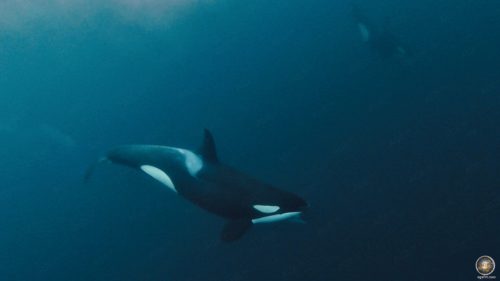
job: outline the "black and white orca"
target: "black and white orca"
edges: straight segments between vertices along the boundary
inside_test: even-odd
[[[200,148],[196,151],[173,147],[154,145],[128,145],[116,147],[107,153],[107,155],[98,162],[109,162],[123,165],[140,170],[160,182],[167,188],[202,208],[227,220],[221,235],[222,241],[233,241],[239,239],[253,224],[268,223],[286,220],[300,220],[301,215],[308,205],[305,200],[292,193],[275,188],[241,172],[221,163],[217,156],[214,140],[211,133],[205,129],[203,142]],[[85,176],[85,180],[89,180],[95,165],[90,167]]]
[[[383,58],[400,57],[405,57],[409,56],[408,50],[401,43],[398,37],[390,31],[387,27],[381,30],[363,14],[356,4],[352,4],[352,11],[362,42],[368,45],[373,52]]]

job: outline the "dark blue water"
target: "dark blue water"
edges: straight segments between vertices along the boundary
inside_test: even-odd
[[[490,0],[357,1],[357,5],[382,29],[391,31],[412,51],[407,57],[381,57],[360,40],[350,1],[175,1],[129,1],[96,2],[10,1],[1,2],[0,39],[0,280],[377,280],[477,280],[474,263],[481,254],[500,259],[500,176],[500,2]],[[312,205],[309,223],[256,226],[238,242],[227,244],[218,240],[224,221],[180,199],[143,174],[117,166],[101,166],[90,183],[84,186],[82,179],[85,168],[113,145],[132,143],[149,143],[196,148],[201,141],[203,127],[213,130],[221,160],[279,187],[301,195]]]

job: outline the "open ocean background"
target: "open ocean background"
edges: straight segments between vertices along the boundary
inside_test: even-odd
[[[4,0],[0,4],[0,280],[147,280],[203,281],[289,280],[478,280],[474,264],[479,255],[490,255],[500,263],[500,1],[496,0],[360,0],[355,3],[379,26],[386,26],[412,50],[409,58],[380,59],[361,41],[348,0],[222,1],[167,0],[51,1]],[[311,204],[312,219],[306,224],[256,225],[239,241],[229,244],[218,241],[224,221],[196,207],[169,192],[147,176],[119,166],[101,165],[89,185],[81,181],[86,167],[115,144],[146,143],[197,148],[205,126],[213,131],[221,160],[274,185],[301,195]]]

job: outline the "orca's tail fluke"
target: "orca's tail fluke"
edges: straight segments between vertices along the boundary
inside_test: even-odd
[[[100,164],[104,162],[108,162],[109,160],[105,157],[101,157],[103,158],[100,158],[89,166],[86,170],[84,176],[84,184],[87,184],[92,176],[96,167]]]

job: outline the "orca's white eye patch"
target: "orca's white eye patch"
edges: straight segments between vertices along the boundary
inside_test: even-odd
[[[280,208],[279,206],[269,205],[253,205],[253,208],[262,213],[267,213],[265,214],[273,213],[279,210]]]
[[[144,172],[160,182],[168,187],[175,192],[177,192],[173,183],[171,179],[165,172],[160,169],[150,165],[143,165],[139,167]]]

